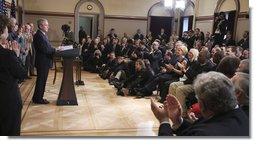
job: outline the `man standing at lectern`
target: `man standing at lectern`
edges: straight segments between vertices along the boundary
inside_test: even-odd
[[[56,49],[50,45],[49,41],[46,34],[48,31],[49,27],[47,19],[40,19],[37,21],[38,29],[34,37],[33,43],[35,48],[36,54],[35,62],[35,66],[37,70],[37,77],[35,89],[34,94],[32,99],[34,103],[41,104],[49,104],[49,101],[43,98],[45,90],[47,78],[48,78],[49,68],[53,67],[52,66],[53,60],[53,56],[56,52],[57,49]]]

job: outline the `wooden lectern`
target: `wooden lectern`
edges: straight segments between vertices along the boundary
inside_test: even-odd
[[[73,61],[75,58],[76,57],[80,55],[80,48],[74,48],[69,50],[61,51],[56,53],[55,56],[64,58],[63,59],[63,77],[61,85],[61,87],[57,101],[57,106],[70,105],[78,105],[78,104],[74,87],[73,72]]]

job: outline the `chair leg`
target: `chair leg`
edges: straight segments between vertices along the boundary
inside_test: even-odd
[[[161,99],[160,94],[159,85],[157,85],[156,88],[156,98],[159,102]]]

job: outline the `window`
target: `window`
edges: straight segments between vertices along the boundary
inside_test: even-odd
[[[183,31],[188,31],[189,21],[189,17],[184,17],[183,20]]]

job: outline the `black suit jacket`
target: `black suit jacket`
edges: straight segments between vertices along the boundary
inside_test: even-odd
[[[244,49],[250,48],[249,47],[249,37],[246,39],[242,39],[236,44],[242,47]]]
[[[144,36],[145,35],[141,34],[136,33],[133,38],[134,38],[134,40],[140,39],[141,40],[145,39],[144,38]]]
[[[33,41],[33,42],[35,49],[36,52],[35,67],[38,69],[42,68],[45,69],[52,67],[53,57],[56,51],[56,49],[51,46],[46,35],[43,34],[42,31],[38,30],[34,36]]]
[[[187,47],[189,51],[190,49],[195,47],[193,47],[195,40],[195,36],[193,36],[187,39]]]
[[[162,53],[159,49],[150,54],[149,55],[148,57],[151,64],[151,68],[154,70],[155,74],[158,74],[160,71],[160,63],[163,57],[162,58]]]
[[[24,66],[14,52],[9,50],[5,49],[0,45],[0,112],[1,114],[0,118],[0,122],[8,120],[3,118],[5,117],[10,118],[8,114],[14,114],[18,112],[22,107],[22,103],[17,81],[19,79],[23,79],[26,75],[27,72]]]
[[[206,120],[202,118],[198,120],[195,123],[191,124],[186,122],[188,121],[184,121],[182,125],[175,131],[173,131],[170,125],[171,124],[162,124],[159,128],[159,136],[170,136],[174,133],[178,136],[249,136],[249,119],[243,111],[239,108],[228,112],[217,115],[207,120]]]
[[[191,65],[189,69],[185,72],[185,74],[187,77],[187,78],[184,82],[184,84],[192,84],[194,80],[195,80],[197,75],[202,73],[205,72],[214,71],[214,65],[209,61],[204,65],[202,65],[198,62],[195,63]]]

